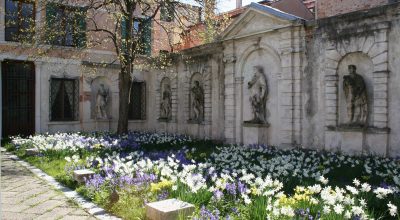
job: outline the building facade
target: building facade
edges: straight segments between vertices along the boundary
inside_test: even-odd
[[[228,143],[240,143],[247,144],[260,143],[282,147],[301,147],[353,153],[368,153],[389,156],[400,156],[400,119],[396,111],[400,108],[400,61],[398,57],[400,50],[398,42],[400,35],[400,2],[316,20],[309,20],[282,11],[267,5],[253,3],[224,31],[220,41],[184,50],[174,57],[169,68],[150,68],[134,71],[132,83],[129,128],[133,130],[153,131],[188,134],[198,138],[223,140]],[[24,92],[5,89],[14,79],[7,81],[9,76],[23,73],[27,94],[36,94],[26,106],[31,110],[20,110],[10,120],[19,126],[23,116],[35,120],[25,124],[27,130],[37,132],[116,130],[118,117],[118,65],[97,66],[96,59],[112,56],[108,51],[90,51],[87,59],[70,59],[62,56],[44,61],[34,60],[26,67],[19,65],[18,61],[27,61],[30,57],[16,56],[14,52],[1,53],[2,67],[3,132],[5,116],[4,101],[16,96],[22,99]],[[3,46],[10,44],[2,39]]]

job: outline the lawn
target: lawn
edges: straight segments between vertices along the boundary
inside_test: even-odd
[[[146,203],[171,198],[176,198],[196,205],[196,210],[191,219],[372,219],[399,219],[397,208],[400,204],[400,159],[384,158],[370,155],[358,156],[348,156],[337,153],[301,149],[281,150],[273,147],[261,145],[226,145],[212,141],[196,140],[183,135],[132,132],[125,135],[120,135],[105,133],[63,133],[38,135],[27,138],[14,137],[6,146],[8,150],[41,169],[65,185],[72,188],[110,212],[125,219],[145,219],[144,207]],[[89,168],[97,173],[84,184],[80,185],[73,181],[72,176],[73,169]],[[29,156],[24,153],[26,148],[37,148],[40,152],[40,156]]]

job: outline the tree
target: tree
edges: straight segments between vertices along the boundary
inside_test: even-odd
[[[87,49],[102,46],[111,47],[115,54],[115,61],[104,61],[104,66],[115,64],[120,65],[119,80],[119,104],[118,133],[127,133],[128,123],[129,100],[132,79],[131,77],[134,69],[140,66],[150,68],[151,64],[151,50],[149,46],[152,40],[150,34],[152,24],[158,25],[166,33],[165,37],[169,47],[169,51],[174,51],[175,38],[189,26],[199,22],[202,18],[201,9],[205,7],[207,30],[210,30],[211,21],[215,16],[215,0],[194,0],[199,6],[191,6],[175,0],[85,0],[41,0],[39,10],[45,13],[45,22],[37,23],[33,15],[25,22],[18,21],[20,26],[26,24],[21,33],[15,34],[14,38],[21,43],[22,47],[14,48],[14,53],[19,49],[21,53],[27,53],[26,48],[29,48],[30,54],[34,56],[51,56],[57,53],[63,54],[63,50],[55,46],[61,45],[74,47],[74,56],[85,56]],[[164,54],[157,61],[169,57]],[[163,61],[156,64],[167,63],[167,62]],[[18,14],[24,12],[18,10]]]

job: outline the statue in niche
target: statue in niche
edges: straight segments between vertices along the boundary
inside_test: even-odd
[[[357,74],[355,65],[348,65],[349,75],[345,75],[343,78],[343,87],[347,105],[347,110],[349,118],[349,125],[355,125],[361,126],[366,125],[367,121],[368,111],[368,99],[366,85],[364,80],[361,75]]]
[[[100,84],[100,87],[97,92],[96,99],[96,118],[99,119],[108,119],[107,112],[107,104],[109,97],[109,90],[105,88],[104,84]]]
[[[163,119],[170,119],[171,117],[172,101],[170,85],[166,83],[164,89],[162,93],[162,97],[160,109],[160,118]]]
[[[268,94],[268,89],[266,77],[265,77],[263,69],[261,66],[254,66],[253,68],[254,74],[252,78],[248,83],[248,88],[250,92],[250,96],[249,99],[252,109],[253,115],[253,119],[249,120],[251,121],[246,121],[247,123],[262,124],[266,124],[266,105]]]
[[[194,85],[191,89],[191,93],[192,101],[191,105],[192,113],[192,120],[197,121],[199,122],[203,120],[204,99],[204,91],[202,87],[200,86],[200,82],[196,80],[195,82],[194,80]]]

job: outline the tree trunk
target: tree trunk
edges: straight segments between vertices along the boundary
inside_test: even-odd
[[[123,66],[120,73],[119,74],[119,112],[118,127],[117,132],[120,134],[126,133],[128,130],[128,124],[129,102],[129,94],[131,83],[131,79],[130,74],[129,67],[125,67]]]

